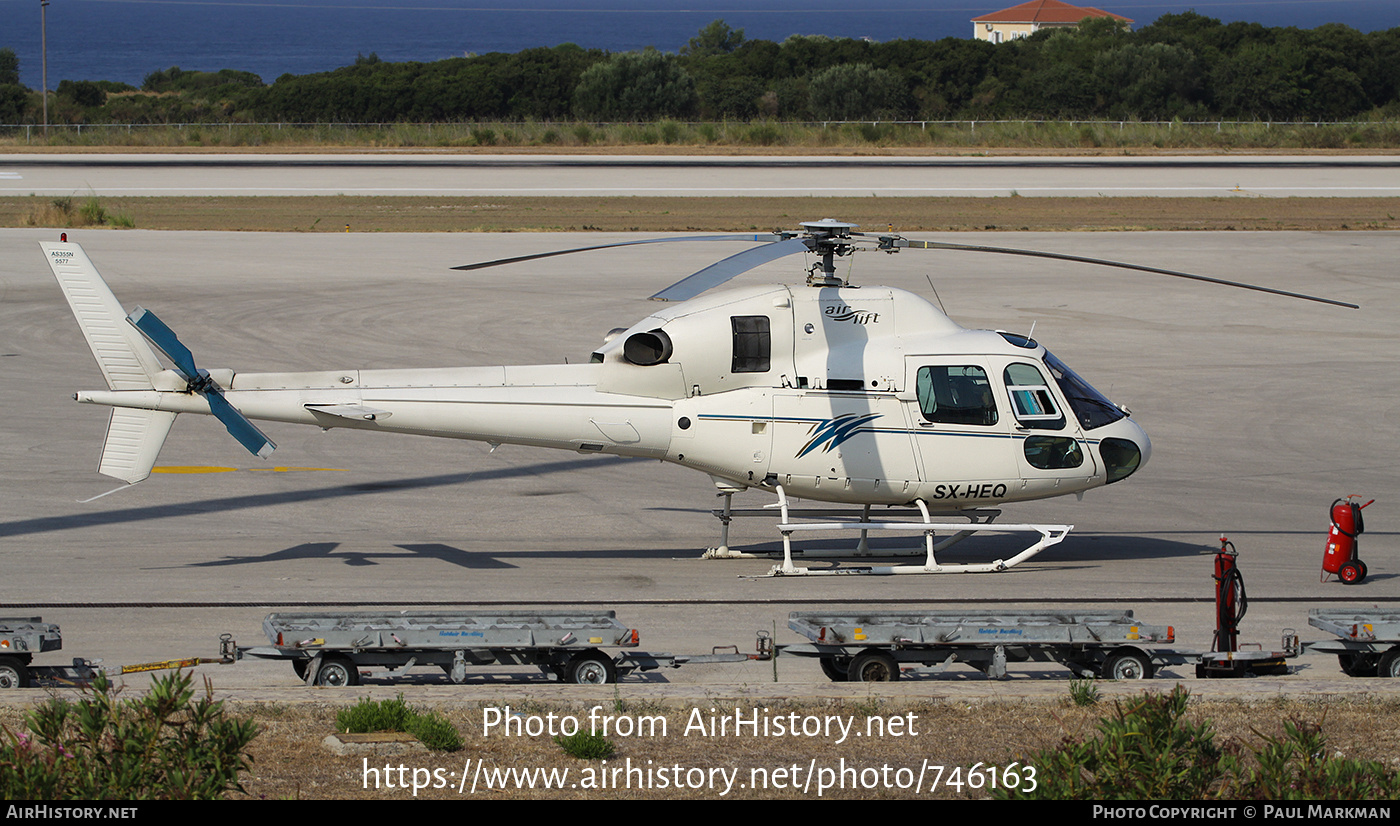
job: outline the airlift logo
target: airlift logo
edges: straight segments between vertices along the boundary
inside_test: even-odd
[[[795,456],[800,458],[822,446],[824,452],[829,452],[857,434],[874,430],[863,426],[883,415],[882,414],[845,414],[832,419],[819,421],[810,429],[811,437]]]
[[[878,323],[879,314],[871,311],[855,309],[843,304],[825,306],[823,311],[827,320],[837,322],[850,322],[857,325],[864,325]]]

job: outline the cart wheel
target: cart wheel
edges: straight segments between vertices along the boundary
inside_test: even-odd
[[[1400,677],[1400,646],[1392,648],[1381,657],[1377,670],[1377,677],[1394,678]]]
[[[849,667],[850,663],[847,658],[827,657],[822,657],[818,660],[822,671],[832,682],[845,682],[849,680]]]
[[[292,667],[296,676],[304,682],[306,677],[307,668],[310,660],[302,659],[294,659],[292,662]]]
[[[1146,656],[1138,652],[1129,650],[1114,653],[1106,659],[1102,671],[1104,678],[1116,680],[1134,680],[1151,678],[1154,672],[1153,666]]]
[[[1373,654],[1355,653],[1338,653],[1339,666],[1344,673],[1352,677],[1372,677],[1377,676],[1377,661]]]
[[[1360,583],[1365,577],[1365,571],[1363,565],[1358,561],[1350,561],[1342,565],[1338,572],[1339,579],[1345,584],[1351,585]]]
[[[340,656],[323,658],[318,674],[316,678],[316,685],[336,687],[346,687],[359,685],[359,670],[348,658]]]
[[[21,688],[28,687],[27,669],[19,661],[11,657],[0,657],[0,689]]]
[[[853,682],[877,682],[894,681],[899,678],[899,666],[893,657],[884,651],[867,651],[855,657],[850,664],[848,671],[849,680]]]
[[[614,683],[617,677],[616,668],[612,660],[604,654],[595,650],[582,653],[578,655],[569,663],[569,682],[584,685],[598,685]]]

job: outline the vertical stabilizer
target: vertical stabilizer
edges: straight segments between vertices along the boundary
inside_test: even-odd
[[[108,385],[110,390],[144,390],[153,388],[153,378],[162,369],[153,351],[141,335],[126,319],[126,313],[78,244],[41,242],[41,246]]]
[[[127,322],[127,315],[80,246],[74,243],[44,243],[40,244],[111,391],[153,389],[153,379],[162,369],[154,352],[137,329]],[[176,416],[175,412],[115,407],[111,416],[98,469],[100,473],[133,484],[148,478]]]

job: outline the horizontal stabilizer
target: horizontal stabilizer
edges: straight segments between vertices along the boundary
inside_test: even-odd
[[[149,389],[153,386],[152,379],[162,369],[153,351],[140,334],[126,320],[127,315],[80,246],[74,243],[40,242],[47,260],[76,318],[109,388],[113,390],[132,390]]]
[[[133,484],[141,481],[148,477],[177,414],[173,412],[126,408],[115,408],[112,413],[99,467],[99,473]]]

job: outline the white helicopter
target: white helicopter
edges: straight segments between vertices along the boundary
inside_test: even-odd
[[[711,265],[652,297],[675,303],[608,337],[586,364],[264,373],[200,368],[173,331],[145,308],[126,313],[77,243],[40,243],[108,384],[108,390],[78,392],[76,401],[113,407],[98,472],[134,484],[148,477],[177,413],[213,414],[250,453],[266,458],[276,446],[249,419],[537,446],[662,460],[708,473],[724,497],[722,541],[708,556],[743,556],[727,547],[732,494],[749,488],[776,494],[785,555],[770,575],[988,572],[1005,570],[1063,540],[1072,525],[992,525],[1002,504],[1073,494],[1123,480],[1149,460],[1151,441],[1125,408],[1114,404],[1036,342],[1020,334],[964,329],[926,300],[902,289],[849,285],[836,274],[835,259],[862,250],[927,249],[1006,253],[1105,265],[1205,281],[1355,308],[1342,302],[1157,268],[1044,252],[921,241],[855,232],[856,225],[825,218],[794,232],[650,239],[534,254],[458,267],[475,269],[582,251],[663,242],[707,240],[767,242]],[[865,538],[870,530],[923,533],[923,564],[812,569],[793,564],[792,533],[821,530],[860,531],[856,555],[870,554]],[[939,564],[934,553],[980,530],[1039,532],[1040,539],[1017,555],[987,563]],[[757,286],[701,295],[758,265],[798,252],[817,255],[804,284]],[[861,507],[857,515],[790,510],[791,496]],[[892,506],[914,520],[871,521],[873,505]],[[163,369],[148,341],[166,355],[175,369]],[[793,522],[816,513],[823,521]]]

